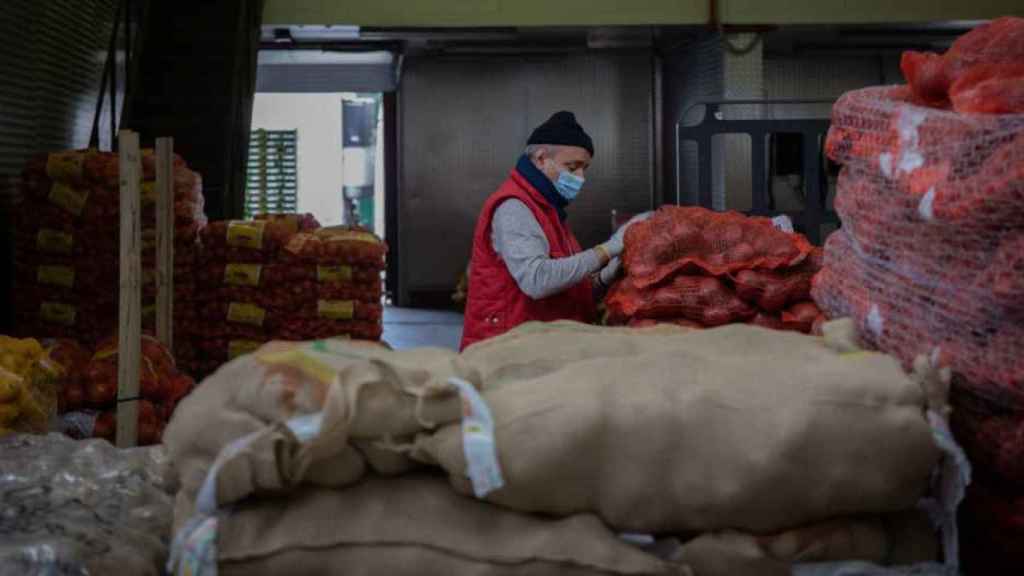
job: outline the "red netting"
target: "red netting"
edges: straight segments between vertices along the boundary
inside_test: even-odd
[[[612,287],[606,300],[609,324],[623,324],[633,319],[685,318],[709,327],[718,326],[749,318],[755,314],[755,310],[737,297],[733,291],[717,278],[710,276],[693,276],[679,275],[665,285],[653,288],[640,288],[629,276]]]
[[[349,265],[380,270],[384,268],[387,245],[372,233],[360,227],[334,227],[321,229],[310,233],[299,233],[291,239],[281,254],[284,262],[294,261],[328,265]]]
[[[819,248],[814,248],[805,261],[796,267],[777,271],[757,270],[742,270],[731,275],[737,296],[767,312],[776,312],[791,304],[809,299],[812,278],[820,270],[823,260],[823,251]]]
[[[204,259],[208,261],[264,263],[272,261],[280,249],[296,234],[290,230],[288,224],[274,221],[216,221],[208,224],[201,233],[200,237]]]
[[[335,320],[312,317],[296,317],[286,321],[279,332],[279,338],[286,340],[304,340],[346,337],[363,340],[379,340],[383,332],[383,327],[380,321],[345,320]]]
[[[931,106],[948,107],[951,101],[954,109],[962,113],[1001,113],[1024,112],[1024,95],[1020,83],[1024,78],[1020,63],[1024,58],[1024,18],[1003,17],[977,27],[957,40],[945,54],[905,52],[901,61],[901,69],[916,97]]]
[[[825,146],[829,156],[844,165],[838,182],[835,206],[844,226],[826,242],[825,268],[813,281],[812,296],[829,317],[850,316],[857,322],[863,341],[910,364],[916,355],[929,354],[955,372],[954,426],[971,459],[983,469],[1024,484],[1022,440],[1024,436],[1024,114],[970,115],[915,105],[906,88],[873,88],[847,93],[834,106],[832,127]],[[971,61],[965,56],[980,36],[956,44],[956,66],[943,59],[942,70],[956,70],[957,78],[950,86],[983,85],[995,69],[980,67],[992,62]],[[924,72],[937,61],[931,57],[914,72],[922,76],[915,88],[921,97],[932,96],[925,85],[936,80]],[[983,34],[1021,29],[1019,19],[977,29]],[[982,53],[994,57],[979,39]]]
[[[17,320],[19,333],[35,336],[70,337],[92,345],[118,326],[117,300],[120,253],[119,223],[120,195],[117,154],[88,151],[72,151],[38,155],[26,164],[19,184],[24,200],[17,212],[15,240]],[[177,156],[174,165],[174,221],[175,329],[182,333],[194,319],[194,310],[188,304],[195,296],[194,272],[198,233],[207,221],[203,212],[202,180]],[[151,327],[155,322],[156,277],[153,267],[156,258],[154,158],[151,150],[142,151],[143,179],[141,190],[143,327]]]
[[[962,563],[966,574],[991,575],[1017,573],[1024,562],[1024,514],[1024,497],[1018,490],[998,488],[975,476],[967,490],[967,497],[959,510]]]
[[[264,220],[273,221],[282,224],[294,233],[303,232],[311,232],[322,227],[314,215],[309,213],[303,214],[258,214],[254,216],[254,220]]]
[[[703,273],[720,276],[746,269],[774,269],[798,265],[814,247],[802,236],[777,230],[767,218],[749,217],[733,212],[715,212],[699,207],[666,206],[660,209],[649,219],[631,226],[626,233],[623,260],[626,271],[638,288],[646,288],[657,284],[679,273]]]

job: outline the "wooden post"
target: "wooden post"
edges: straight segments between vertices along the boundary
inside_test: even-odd
[[[119,135],[120,241],[118,353],[118,383],[116,443],[118,447],[129,447],[137,445],[137,430],[140,382],[141,330],[141,195],[142,172],[138,133],[122,129]]]
[[[156,264],[155,277],[157,282],[156,321],[156,336],[173,354],[174,247],[174,180],[173,157],[173,138],[156,138],[156,189],[157,193],[156,216]]]

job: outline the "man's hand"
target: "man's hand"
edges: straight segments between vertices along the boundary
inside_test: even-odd
[[[635,216],[628,221],[616,231],[610,239],[603,245],[605,249],[613,259],[621,255],[624,249],[624,236],[628,228],[634,224],[649,219],[654,213],[652,210]]]
[[[621,259],[615,256],[599,273],[598,278],[601,284],[608,287],[617,279],[621,271]]]

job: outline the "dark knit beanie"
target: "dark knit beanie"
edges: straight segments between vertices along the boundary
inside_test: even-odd
[[[550,117],[547,121],[536,128],[528,139],[527,145],[543,144],[573,146],[584,148],[593,156],[594,152],[593,143],[590,137],[577,122],[573,113],[566,111],[559,111]]]

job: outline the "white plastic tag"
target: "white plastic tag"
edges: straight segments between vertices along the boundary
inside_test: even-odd
[[[223,448],[211,466],[197,495],[196,502],[197,515],[188,521],[175,537],[171,547],[171,553],[166,567],[168,573],[177,576],[217,576],[217,552],[216,547],[218,524],[218,508],[216,490],[217,477],[224,464],[248,447],[263,431],[259,430],[235,440]],[[295,417],[284,423],[300,442],[307,442],[319,434],[322,426],[322,411]]]
[[[467,463],[467,470],[476,497],[482,499],[488,494],[503,487],[504,481],[497,457],[493,418],[487,405],[476,389],[469,383],[464,380],[452,377],[447,381],[459,390],[462,399],[463,413],[462,427],[464,455]]]

